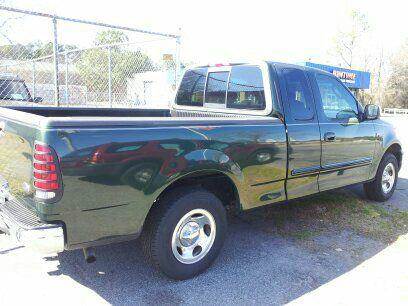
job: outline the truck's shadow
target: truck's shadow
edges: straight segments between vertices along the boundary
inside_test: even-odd
[[[130,242],[101,247],[97,249],[97,262],[89,265],[85,263],[81,251],[66,252],[48,260],[59,260],[59,269],[50,275],[66,275],[97,293],[109,303],[116,305],[131,304],[178,304],[182,303],[197,304],[222,304],[245,303],[261,301],[270,304],[279,304],[286,303],[310,291],[347,272],[385,248],[400,235],[408,233],[408,229],[392,232],[385,238],[358,232],[358,225],[343,227],[335,222],[331,223],[331,204],[315,204],[313,199],[296,203],[271,207],[244,215],[230,218],[229,234],[224,249],[219,258],[207,272],[193,279],[179,282],[168,279],[151,267],[142,256],[138,242]],[[339,198],[360,205],[364,199],[359,186],[348,191],[345,199],[342,191],[334,194],[333,198]],[[322,203],[330,200],[330,196],[320,195]],[[408,180],[402,178],[400,184],[407,185]],[[358,205],[349,211],[356,211]],[[340,215],[347,212],[337,211]],[[350,206],[339,206],[345,209]],[[366,218],[374,218],[368,214]],[[347,215],[344,220],[351,217]]]

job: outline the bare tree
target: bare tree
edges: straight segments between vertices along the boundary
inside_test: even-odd
[[[390,65],[390,75],[387,84],[386,97],[385,106],[391,107],[408,108],[408,39],[407,39],[396,55],[392,57]]]
[[[23,16],[11,16],[2,11],[2,16],[0,16],[0,37],[1,37],[6,40],[9,44],[13,44],[13,40],[10,38],[9,33],[10,29],[9,27],[11,22],[14,20],[23,18]],[[5,6],[9,5],[13,2],[9,0],[0,0],[0,5]]]
[[[386,85],[384,81],[386,72],[386,67],[385,67],[387,59],[384,54],[384,50],[382,47],[381,50],[376,59],[375,68],[373,69],[373,73],[375,77],[376,84],[376,88],[373,89],[376,91],[375,96],[377,100],[376,102],[380,105],[382,105],[382,98],[384,93],[383,93],[385,85]]]
[[[341,64],[349,68],[355,65],[356,56],[357,56],[365,35],[367,34],[370,28],[367,18],[365,14],[357,10],[352,10],[349,14],[348,18],[342,25],[343,28],[338,31],[334,38],[334,55],[339,59]]]

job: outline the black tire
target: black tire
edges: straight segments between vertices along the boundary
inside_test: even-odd
[[[180,188],[171,192],[153,206],[145,222],[144,231],[141,238],[143,249],[146,255],[155,266],[165,274],[171,278],[179,280],[187,279],[195,276],[207,269],[217,257],[223,245],[226,236],[227,224],[226,212],[222,202],[213,194],[206,190],[201,188]],[[179,221],[187,214],[194,209],[203,209],[209,212],[214,219],[216,226],[214,241],[208,252],[202,259],[195,263],[186,264],[179,261],[172,252],[172,241],[173,233]]]
[[[386,153],[383,157],[377,170],[377,172],[374,180],[370,182],[364,184],[364,190],[367,197],[368,198],[375,201],[382,202],[387,201],[393,194],[395,190],[397,184],[398,176],[398,161],[394,155],[390,153]],[[389,163],[393,164],[395,171],[395,179],[392,188],[389,192],[385,193],[382,187],[382,176],[385,168]]]

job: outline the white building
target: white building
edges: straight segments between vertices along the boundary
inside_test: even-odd
[[[148,71],[150,72],[139,73],[135,75],[127,80],[127,99],[129,102],[144,108],[163,108],[168,109],[172,100],[174,99],[176,89],[174,71]]]

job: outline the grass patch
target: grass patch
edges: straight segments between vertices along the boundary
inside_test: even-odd
[[[264,228],[267,233],[275,233],[301,240],[307,240],[326,230],[335,230],[350,229],[357,233],[388,243],[396,240],[398,236],[408,232],[408,212],[403,212],[396,210],[388,210],[383,207],[381,203],[375,203],[364,200],[357,197],[344,191],[332,191],[304,199],[266,208],[263,214],[264,218],[273,220],[271,228]]]
[[[318,234],[320,232],[308,230],[301,230],[299,231],[295,231],[290,233],[290,235],[294,238],[301,240],[307,240],[312,238]]]

